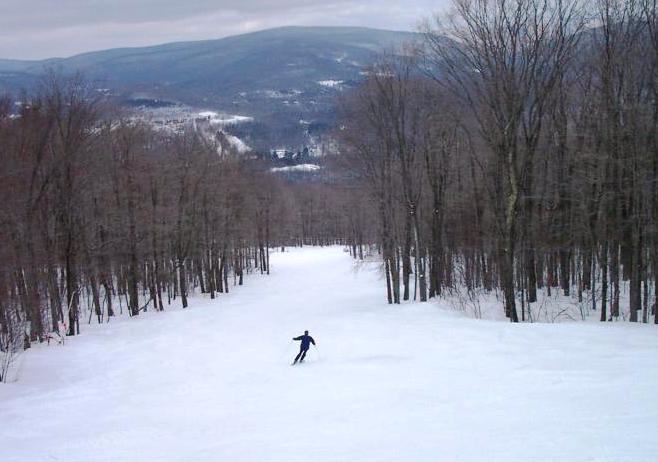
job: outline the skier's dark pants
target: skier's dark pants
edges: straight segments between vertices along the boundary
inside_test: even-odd
[[[298,354],[295,358],[294,362],[303,361],[308,350],[308,348],[304,349],[305,348],[300,348],[300,352]]]

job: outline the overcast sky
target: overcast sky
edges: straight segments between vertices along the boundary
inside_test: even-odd
[[[141,46],[177,41],[208,39],[286,25],[313,25],[362,26],[401,30],[413,30],[420,19],[444,7],[450,0],[111,0],[0,0],[0,58],[29,59],[70,56],[81,52],[127,46]]]

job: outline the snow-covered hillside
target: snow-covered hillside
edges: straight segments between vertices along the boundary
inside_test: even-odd
[[[192,299],[191,308],[114,321],[108,326],[91,326],[64,346],[38,347],[24,355],[18,382],[0,385],[0,448],[3,462],[14,461],[287,461],[490,461],[654,461],[658,452],[656,387],[658,379],[656,328],[652,326],[624,323],[514,324],[468,319],[433,303],[387,306],[376,264],[355,265],[340,248],[305,248],[272,255],[272,276],[252,276],[248,284],[217,300]],[[289,367],[296,350],[291,338],[308,328],[319,346],[302,366]]]

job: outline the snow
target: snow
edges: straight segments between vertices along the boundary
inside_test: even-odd
[[[470,319],[440,303],[386,305],[379,264],[355,264],[340,247],[292,249],[272,255],[272,276],[249,275],[245,285],[213,301],[199,296],[191,298],[191,307],[114,320],[108,326],[85,326],[82,336],[69,339],[65,346],[36,347],[24,355],[18,383],[0,384],[0,443],[3,461],[214,461],[358,462],[415,461],[654,461],[658,453],[657,424],[658,345],[655,326],[621,323],[513,324]],[[290,339],[306,330],[316,339],[318,350],[311,349],[307,364],[289,367],[297,349]]]
[[[297,89],[277,90],[270,89],[268,90],[263,90],[256,92],[259,94],[263,94],[266,98],[278,99],[291,98],[302,94],[303,92]]]
[[[203,111],[198,113],[198,117],[203,118],[214,118],[218,116],[218,113],[214,111]]]
[[[247,145],[244,141],[237,137],[233,135],[225,133],[226,138],[236,150],[240,153],[245,153],[251,150],[250,146]]]
[[[343,83],[343,81],[341,80],[324,80],[316,82],[320,85],[329,88],[336,88],[340,87]]]
[[[202,111],[197,114],[197,118],[207,119],[211,124],[216,125],[232,125],[249,122],[255,120],[251,117],[238,115],[228,114],[220,114],[214,111]]]
[[[318,171],[322,168],[320,166],[313,164],[300,164],[296,165],[283,167],[275,167],[270,169],[270,171],[275,172],[313,172]]]
[[[592,308],[593,301],[591,291],[584,290],[580,299],[577,290],[572,290],[570,295],[565,296],[560,289],[554,288],[549,295],[545,287],[537,290],[537,301],[524,307],[521,306],[521,301],[517,299],[517,311],[520,316],[530,322],[551,323],[558,323],[580,321],[599,323],[601,302],[600,297],[600,281],[598,277],[596,283],[597,289],[596,310]],[[504,299],[502,293],[488,292],[482,289],[476,290],[470,295],[464,283],[445,295],[444,301],[454,309],[476,318],[491,320],[506,321],[505,315],[501,307]],[[627,321],[630,316],[630,286],[628,281],[620,283],[619,312],[620,316],[615,321]],[[608,303],[607,315],[610,316],[610,307]]]

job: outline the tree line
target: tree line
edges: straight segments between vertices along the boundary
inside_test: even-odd
[[[627,316],[630,321],[657,322],[655,289],[658,282],[658,23],[654,0],[599,0],[595,2],[550,0],[454,0],[452,12],[426,22],[419,42],[381,57],[367,72],[363,82],[341,99],[336,135],[341,152],[325,160],[324,182],[289,182],[268,172],[268,162],[233,152],[219,137],[188,127],[177,132],[156,130],[149,123],[122,113],[92,91],[83,79],[48,74],[38,91],[0,100],[0,350],[6,353],[48,338],[51,332],[76,336],[82,323],[105,322],[123,311],[134,317],[146,310],[162,310],[175,300],[185,307],[192,291],[214,298],[242,283],[247,272],[270,273],[270,249],[292,245],[344,244],[355,258],[365,258],[375,248],[383,263],[387,300],[393,304],[412,299],[427,301],[465,287],[470,296],[501,293],[504,313],[512,322],[531,320],[540,294],[559,294],[587,302],[602,322]]]
[[[219,140],[190,128],[176,132],[154,130],[150,124],[122,113],[97,97],[83,79],[50,74],[36,92],[22,95],[17,102],[6,96],[0,100],[0,351],[6,352],[21,349],[52,334],[79,335],[81,323],[106,322],[123,311],[134,317],[147,310],[162,311],[177,298],[185,309],[191,290],[214,297],[229,291],[233,285],[242,285],[247,272],[270,273],[270,249],[277,246],[337,243],[336,236],[341,236],[339,214],[321,185],[290,185],[269,172],[262,163],[218,147]]]
[[[451,12],[426,21],[420,42],[390,53],[373,66],[363,84],[343,99],[341,106],[341,163],[348,179],[368,194],[375,208],[376,237],[383,258],[389,304],[418,297],[422,302],[459,286],[486,293],[501,292],[506,316],[514,322],[527,320],[540,291],[587,299],[602,321],[617,319],[626,312],[629,320],[647,322],[655,312],[655,290],[658,280],[658,104],[658,24],[655,0],[599,0],[592,2],[549,0],[453,0]],[[620,306],[625,286],[628,290],[627,307]]]

